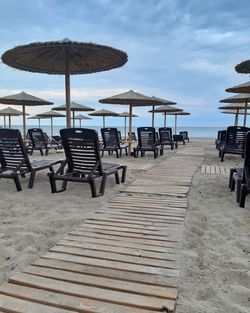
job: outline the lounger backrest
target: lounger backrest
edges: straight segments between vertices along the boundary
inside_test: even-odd
[[[226,140],[226,138],[227,130],[223,130],[221,131],[220,132],[220,142],[222,143],[223,141],[223,144]]]
[[[186,131],[180,131],[180,133],[178,134],[182,135],[182,136],[184,140],[188,138],[188,132]]]
[[[139,127],[141,128],[137,128],[138,136],[138,146],[141,148],[146,147],[144,148],[150,147],[154,147],[156,143],[156,135],[155,128],[151,127]]]
[[[164,128],[159,128],[159,133],[160,141],[163,145],[164,142],[168,142],[168,144],[171,140],[172,142],[172,129],[169,127],[162,127]]]
[[[69,173],[76,172],[88,175],[91,173],[96,166],[96,168],[93,174],[102,176],[102,168],[100,155],[98,135],[96,131],[91,129],[77,128],[69,128],[60,130],[60,133],[66,157],[68,160]]]
[[[24,162],[21,171],[26,172],[30,172],[31,168],[30,162],[27,153],[26,149],[24,145],[20,131],[15,129],[0,129],[0,158],[1,170],[12,170],[16,168],[23,160]]]
[[[135,132],[131,132],[131,140],[133,141],[137,141],[136,135]],[[128,133],[128,138],[129,136],[129,131]]]
[[[104,148],[111,147],[120,147],[120,140],[119,140],[117,128],[101,128],[101,132]]]
[[[42,129],[38,128],[30,128],[32,129],[28,129],[29,138],[30,138],[32,146],[35,148],[36,147],[47,147],[47,143],[44,137],[44,133],[43,133]]]
[[[117,131],[119,141],[122,141],[121,131]]]
[[[246,134],[250,129],[246,127],[234,126],[229,126],[227,129],[226,138],[225,142],[227,148],[240,150],[244,151],[245,144]]]

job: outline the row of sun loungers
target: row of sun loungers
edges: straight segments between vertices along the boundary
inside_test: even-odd
[[[236,154],[241,156],[244,160],[244,165],[241,169],[240,167],[230,169],[229,183],[229,187],[231,191],[236,190],[236,202],[239,203],[240,207],[245,207],[245,200],[246,196],[250,193],[250,128],[237,126],[230,126],[226,130],[222,130],[218,132],[218,136],[215,142],[216,147],[219,151],[219,155],[222,163],[224,160],[224,154]]]

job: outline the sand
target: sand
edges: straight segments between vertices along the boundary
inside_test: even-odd
[[[197,312],[227,312],[242,313],[249,312],[250,306],[250,282],[249,271],[250,249],[249,239],[250,205],[250,195],[246,200],[245,209],[240,208],[235,201],[235,192],[230,192],[228,188],[228,177],[220,175],[210,175],[202,174],[197,170],[188,196],[189,206],[183,230],[182,246],[180,250],[181,276],[179,282],[179,296],[176,309],[176,313]],[[86,184],[69,184],[67,192],[56,194],[51,194],[48,179],[46,175],[47,170],[37,174],[33,191],[27,188],[28,178],[22,179],[23,191],[18,193],[15,190],[14,183],[9,180],[0,180],[0,284],[7,280],[10,276],[23,269],[57,242],[64,233],[78,225],[95,210],[103,206],[118,193],[121,186],[115,184],[113,177],[109,177],[105,196],[93,199],[90,195],[90,187]],[[203,146],[205,151],[204,164],[213,165],[221,165],[212,140],[197,140],[190,141],[189,146]],[[239,156],[232,156],[226,155],[223,163],[227,168],[243,163]],[[141,170],[128,170],[127,185],[141,174]],[[106,161],[116,162],[129,161],[125,156],[118,160],[114,156],[104,157]],[[47,159],[63,158],[63,154],[52,152]],[[171,156],[176,152],[168,150],[163,159]],[[143,161],[155,162],[152,157],[146,157]],[[32,158],[37,159],[41,158],[36,151]]]

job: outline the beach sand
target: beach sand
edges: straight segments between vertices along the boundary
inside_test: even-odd
[[[179,282],[179,296],[176,309],[177,313],[195,312],[227,312],[242,313],[249,312],[250,304],[250,288],[249,265],[250,253],[249,236],[250,196],[246,200],[245,209],[240,208],[235,201],[235,192],[230,192],[228,188],[228,177],[224,175],[212,175],[202,174],[197,170],[188,196],[189,204],[187,215],[183,228],[183,235],[182,246],[180,250],[181,276]],[[47,170],[37,174],[33,190],[27,189],[28,177],[22,180],[23,191],[18,193],[15,189],[14,184],[11,180],[0,180],[0,284],[7,280],[10,276],[23,269],[38,257],[43,254],[60,239],[63,234],[80,224],[97,209],[103,206],[120,191],[121,185],[115,185],[114,178],[109,176],[105,196],[93,199],[90,195],[90,187],[86,184],[70,184],[66,192],[51,195],[50,186],[46,174]],[[205,151],[204,165],[221,165],[213,140],[201,139],[192,140],[187,146],[203,146]],[[222,166],[231,167],[243,163],[239,156],[226,155]],[[141,174],[141,170],[128,170],[127,180],[126,184],[128,184]],[[128,161],[127,156],[117,160],[114,156],[103,158],[114,163]],[[63,158],[63,154],[52,152],[47,158],[56,159]],[[159,162],[161,158],[155,161],[151,155],[140,160],[140,162]],[[172,151],[168,148],[162,159],[175,155],[176,150]],[[39,153],[35,152],[32,159],[40,159]]]

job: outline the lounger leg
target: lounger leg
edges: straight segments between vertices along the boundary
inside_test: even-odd
[[[22,189],[18,175],[17,175],[13,177],[14,183],[15,181],[16,188],[18,192],[21,191],[22,191]]]
[[[51,191],[52,193],[56,193],[57,191],[55,180],[53,174],[54,173],[49,173],[51,174],[48,174],[51,187]]]
[[[125,149],[126,156],[128,156],[128,151],[126,146]]]
[[[91,193],[93,198],[97,197],[96,186],[95,181],[96,180],[93,179],[89,180],[89,184],[91,189]]]
[[[34,182],[36,171],[31,171],[30,176],[29,183],[28,184],[28,188],[31,188],[29,189],[33,188]]]
[[[119,153],[118,149],[115,151],[116,153],[117,158],[119,158]]]
[[[242,181],[239,179],[237,180],[236,189],[236,202],[239,203],[240,199],[240,195],[241,185]]]
[[[45,155],[48,156],[48,151],[49,151],[48,147],[45,151]]]
[[[221,153],[220,158],[221,156],[221,162],[225,161],[224,160],[224,151],[222,149]]]
[[[121,182],[124,183],[126,179],[126,176],[127,166],[123,166],[122,173],[122,175]]]
[[[231,191],[235,189],[231,189],[232,185],[232,180],[233,174],[235,171],[235,169],[233,168],[231,169],[230,170],[229,184],[229,189],[230,187]]]
[[[101,196],[104,195],[105,187],[106,187],[107,175],[104,173],[102,177],[101,185],[100,190],[100,194]]]
[[[115,176],[116,184],[120,184],[120,180],[118,171],[118,169],[116,173],[115,171]]]
[[[230,189],[232,191],[236,190],[235,189],[235,181],[232,177]]]
[[[245,204],[246,191],[244,187],[244,185],[241,185],[240,195],[240,199],[239,203],[240,207],[244,208]]]
[[[43,156],[43,151],[44,150],[40,149],[39,148],[41,156]]]

